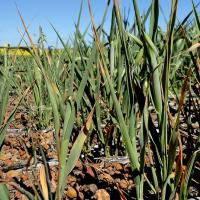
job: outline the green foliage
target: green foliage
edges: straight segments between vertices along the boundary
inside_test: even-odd
[[[113,5],[108,1],[100,26],[96,28],[91,8],[89,3],[93,40],[89,45],[85,39],[88,28],[82,33],[80,28],[83,0],[80,10],[73,40],[72,47],[65,43],[53,24],[51,25],[62,45],[61,49],[46,50],[46,38],[40,26],[40,35],[37,46],[34,45],[23,18],[19,12],[19,14],[31,47],[27,46],[30,50],[31,57],[16,57],[12,59],[5,55],[4,69],[0,71],[0,124],[4,124],[0,128],[0,145],[2,147],[8,125],[11,121],[19,104],[18,103],[5,124],[5,117],[9,96],[9,92],[14,84],[17,95],[21,95],[19,103],[30,89],[34,105],[31,114],[38,118],[38,128],[45,128],[51,125],[55,130],[55,138],[58,157],[58,180],[56,194],[51,194],[49,175],[47,164],[43,150],[41,152],[44,163],[50,198],[62,199],[67,177],[74,167],[82,151],[90,151],[90,134],[96,133],[99,138],[99,144],[103,146],[106,156],[113,155],[112,148],[108,146],[109,136],[105,134],[104,126],[111,123],[113,127],[113,132],[118,140],[122,137],[125,150],[121,153],[128,154],[133,172],[133,178],[136,184],[137,199],[144,199],[144,181],[146,181],[157,199],[167,200],[175,197],[177,191],[182,199],[187,198],[194,166],[199,154],[199,136],[189,161],[183,160],[182,137],[179,131],[181,114],[184,113],[185,99],[192,93],[199,97],[199,88],[194,84],[199,83],[199,61],[198,44],[194,36],[199,35],[200,25],[196,8],[192,0],[193,9],[180,24],[177,24],[176,15],[179,0],[171,0],[171,12],[166,32],[162,31],[159,25],[160,1],[153,0],[147,12],[142,17],[136,0],[133,0],[133,11],[135,15],[135,20],[129,26],[126,20],[122,18],[121,11],[117,1],[115,0]],[[178,109],[172,119],[170,112],[169,98],[173,94],[177,98]],[[109,6],[112,6],[112,15],[110,33],[106,33],[104,26]],[[30,198],[42,199],[42,191],[38,192],[34,187],[35,194],[33,195],[22,189],[23,193]],[[194,14],[195,24],[191,26],[187,26],[188,19]],[[1,184],[0,189],[6,195],[8,190]],[[183,162],[188,167],[183,177]],[[78,127],[78,134],[74,134],[75,126]],[[24,94],[22,88],[28,88]],[[194,101],[189,106],[195,107]],[[148,156],[150,163],[145,162]],[[145,31],[145,27],[149,27],[149,31]],[[146,173],[148,168],[152,174]],[[22,41],[27,42],[22,35]],[[196,111],[197,119],[200,115]],[[185,116],[185,123],[188,123]],[[88,145],[84,144],[86,140]],[[9,63],[13,64],[12,68]]]
[[[7,186],[4,184],[0,184],[0,195],[1,193],[0,199],[3,200],[9,200],[10,199],[9,196],[9,192]]]

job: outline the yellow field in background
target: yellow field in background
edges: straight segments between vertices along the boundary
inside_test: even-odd
[[[14,55],[19,56],[29,56],[27,57],[31,56],[30,52],[28,50],[15,48],[9,48],[1,47],[0,50],[0,55],[5,55],[6,53],[11,56],[16,56]]]

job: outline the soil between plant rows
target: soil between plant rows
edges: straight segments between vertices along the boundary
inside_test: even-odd
[[[44,130],[39,130],[35,131],[27,129],[27,126],[35,122],[30,120],[27,113],[23,112],[23,108],[19,108],[14,121],[9,127],[0,156],[0,177],[1,181],[9,182],[10,199],[26,199],[28,198],[17,189],[23,188],[32,193],[34,192],[32,187],[34,184],[37,188],[39,185],[40,170],[43,165],[43,162],[40,149],[43,149],[49,168],[51,184],[51,190],[53,194],[56,190],[58,167],[57,155],[55,145],[54,131],[51,127]],[[109,158],[102,157],[100,153],[100,149],[97,144],[97,148],[88,154],[82,154],[74,169],[67,178],[64,199],[95,199],[102,200],[113,199],[117,200],[136,199],[135,186],[128,158],[125,156],[113,156]],[[200,162],[198,161],[196,165],[189,194],[189,198],[200,196]],[[146,180],[144,186],[144,199],[157,199]],[[150,169],[148,169],[148,158],[146,158],[147,167],[145,170],[148,178],[150,174]],[[10,101],[10,107],[8,113],[12,110],[12,101]],[[36,149],[36,155],[33,155],[33,145]]]

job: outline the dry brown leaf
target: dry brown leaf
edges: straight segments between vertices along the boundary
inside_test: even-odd
[[[6,177],[9,178],[19,177],[21,173],[21,171],[17,170],[11,170],[6,173]]]
[[[197,43],[193,45],[186,51],[190,52],[198,48],[199,46],[200,48],[200,43]]]
[[[127,199],[123,193],[122,189],[120,188],[118,183],[116,183],[117,188],[120,194],[120,199],[123,200],[127,200]]]
[[[89,131],[91,123],[93,118],[94,112],[94,106],[87,119],[87,121],[85,126],[87,130],[88,131]]]
[[[179,200],[179,195],[180,194],[176,193],[175,200]]]
[[[94,171],[93,170],[90,166],[86,166],[86,174],[90,175],[91,177],[95,177]]]
[[[46,178],[45,168],[44,165],[41,165],[40,170],[40,174],[39,172],[40,177],[40,181],[42,189],[43,196],[45,200],[48,200],[49,198],[48,188]]]

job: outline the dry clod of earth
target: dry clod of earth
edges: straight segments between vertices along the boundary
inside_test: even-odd
[[[76,198],[77,198],[77,192],[73,187],[69,186],[67,189],[66,193],[67,197],[71,199]]]
[[[97,190],[94,197],[98,200],[110,200],[110,196],[106,190],[104,189],[101,189]]]

